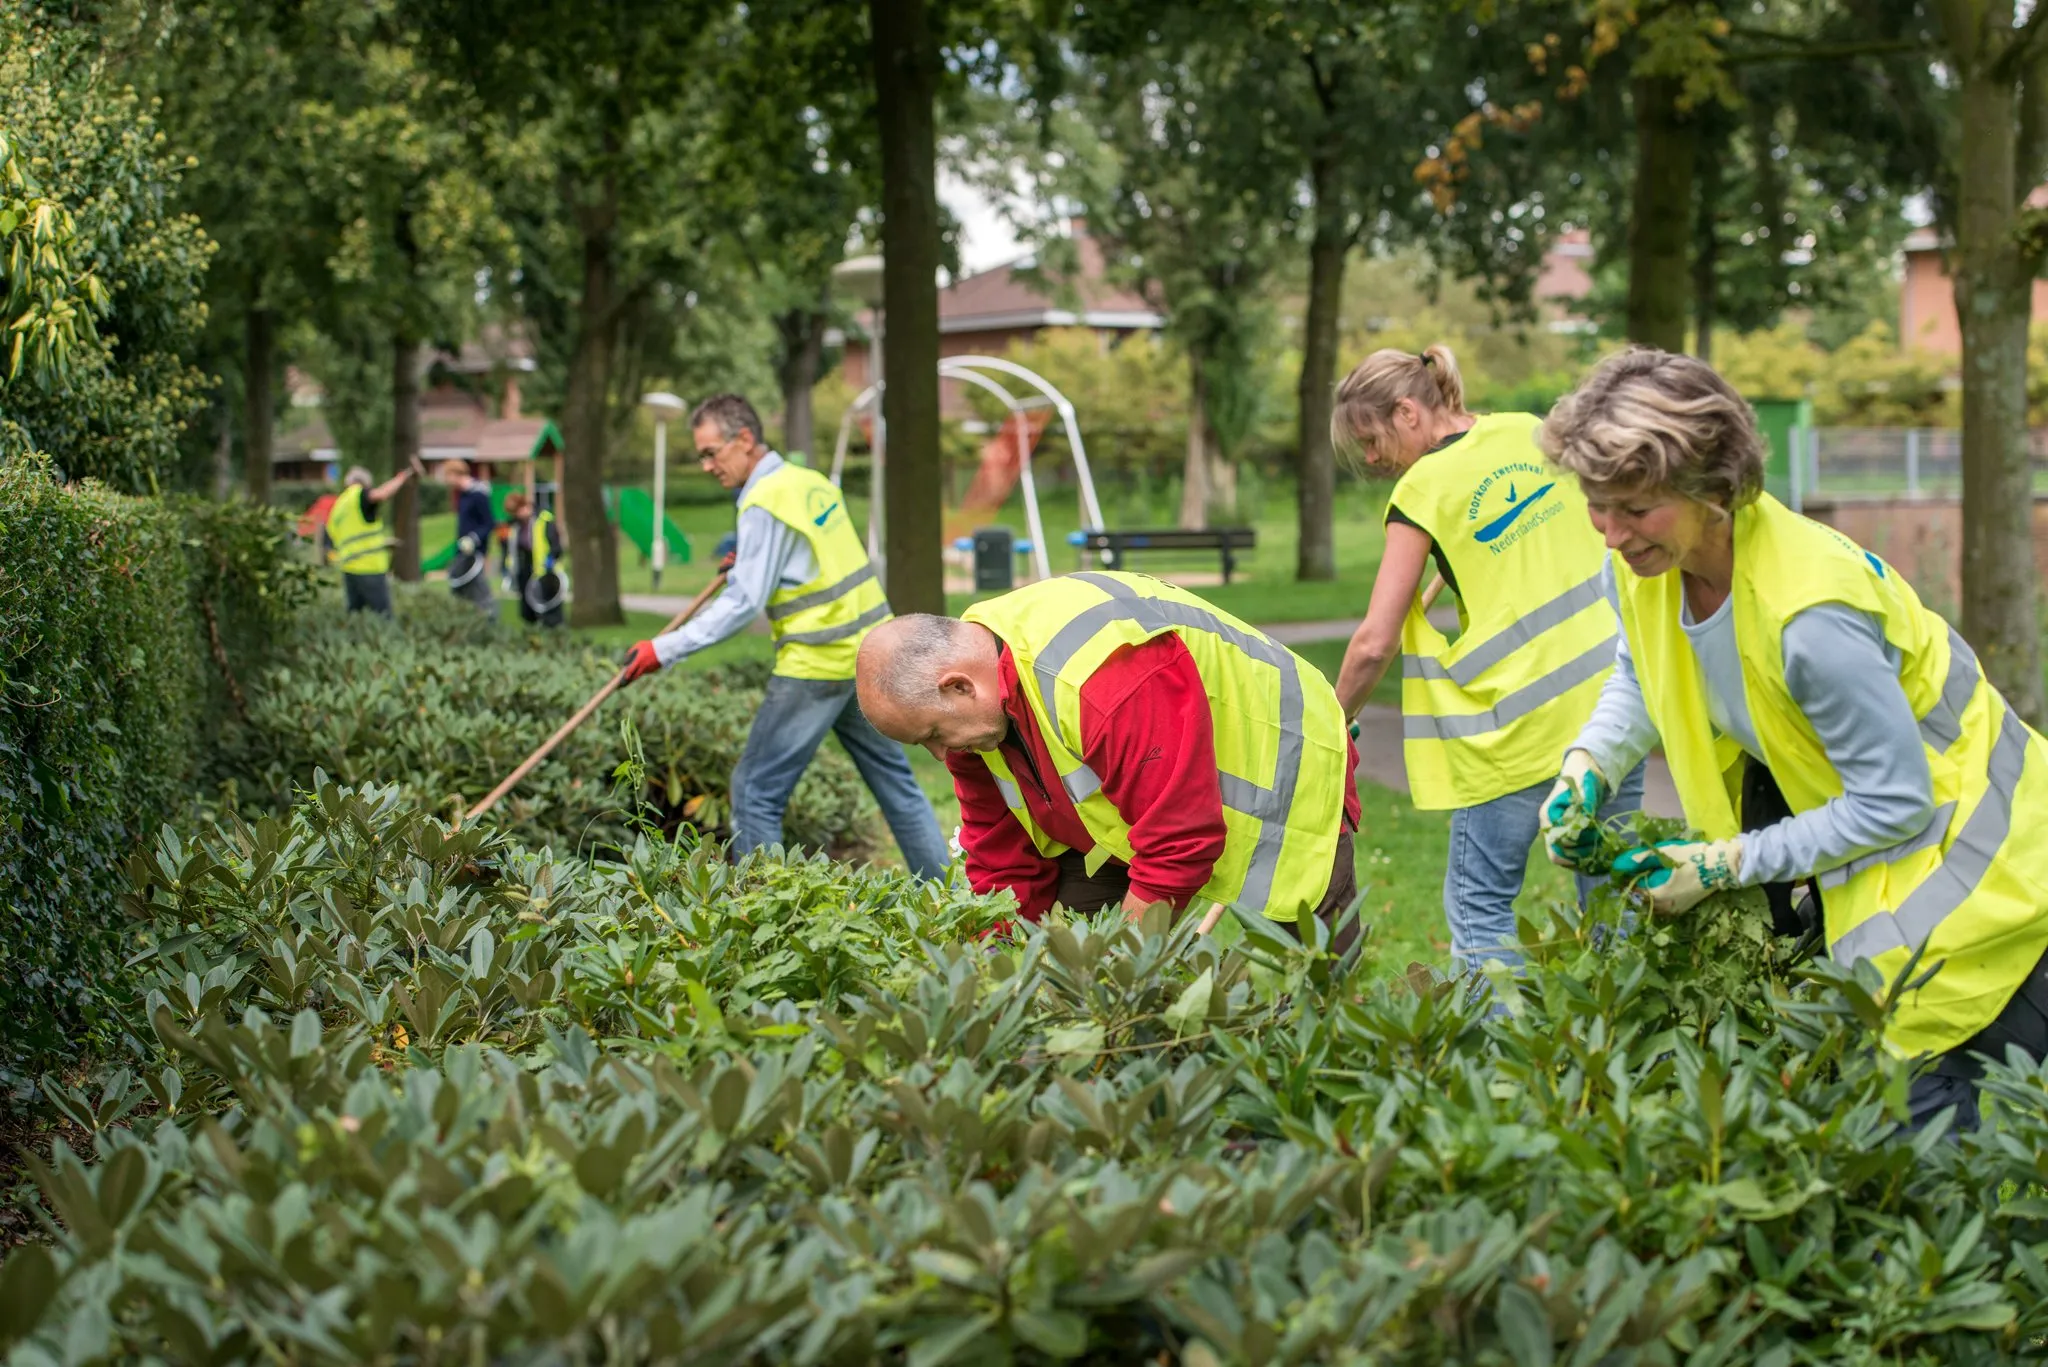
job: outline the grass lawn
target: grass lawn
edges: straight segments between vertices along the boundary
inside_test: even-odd
[[[1399,972],[1411,961],[1447,966],[1447,934],[1441,907],[1441,886],[1448,842],[1449,814],[1417,811],[1403,794],[1364,779],[1360,783],[1361,829],[1355,842],[1359,883],[1364,897],[1364,915],[1380,948],[1380,963],[1389,972]],[[771,656],[769,637],[749,632],[702,653],[652,684],[659,687],[690,687],[688,674],[720,664]],[[908,751],[915,773],[933,804],[942,829],[950,835],[958,824],[958,807],[947,770],[922,749]],[[629,613],[625,625],[577,632],[580,639],[618,650],[660,629],[665,619],[653,614]],[[1537,855],[1532,858],[1525,900],[1571,896],[1569,879]],[[1333,676],[1345,643],[1332,640],[1301,647],[1299,653]],[[1374,695],[1373,701],[1398,705],[1398,678],[1389,678]],[[519,626],[516,603],[505,597],[499,607],[508,626]],[[898,854],[891,844],[878,857],[894,863]]]
[[[1293,483],[1274,481],[1246,501],[1256,505],[1249,520],[1258,533],[1258,549],[1241,559],[1232,585],[1198,588],[1205,598],[1251,623],[1353,618],[1363,614],[1383,546],[1381,514],[1386,486],[1347,479],[1340,483],[1336,501],[1336,581],[1305,584],[1294,579],[1297,531]],[[665,566],[660,593],[691,595],[709,581],[714,544],[734,526],[732,509],[721,503],[671,506],[669,516],[692,542],[692,561]],[[1080,526],[1078,498],[1073,489],[1052,489],[1040,496],[1052,570],[1063,573],[1076,567],[1076,552],[1066,544],[1067,534]],[[1171,526],[1176,510],[1133,496],[1105,503],[1105,519],[1116,527]],[[1217,555],[1177,552],[1132,556],[1126,567],[1150,573],[1217,572]],[[620,540],[620,585],[623,593],[652,593],[651,568],[635,546]],[[453,514],[438,514],[421,518],[421,543],[429,556],[453,540]],[[1023,538],[1027,521],[1019,495],[986,522],[1008,526]],[[866,527],[867,505],[862,497],[847,500],[857,526]],[[948,535],[965,536],[974,524],[949,513]],[[975,599],[971,595],[953,594],[948,603],[955,612]],[[1020,574],[1029,570],[1029,559],[1019,557]]]
[[[1399,972],[1412,960],[1447,967],[1448,939],[1442,909],[1442,882],[1448,843],[1449,813],[1417,811],[1403,794],[1362,779],[1362,823],[1355,845],[1364,910],[1386,971]],[[1324,585],[1293,582],[1295,535],[1291,486],[1270,488],[1257,523],[1260,545],[1253,562],[1234,585],[1198,590],[1206,597],[1253,623],[1355,617],[1362,612],[1381,550],[1380,487],[1348,483],[1339,490],[1338,580]],[[719,504],[672,507],[669,514],[695,543],[692,563],[668,566],[660,589],[664,594],[691,595],[708,582],[711,547],[731,524],[731,510]],[[958,826],[958,807],[946,769],[922,750],[912,750],[911,763],[948,835]],[[1069,492],[1048,494],[1041,504],[1059,570],[1074,564],[1064,533],[1078,524],[1075,498]],[[769,638],[749,631],[691,658],[680,672],[772,655]],[[661,629],[663,615],[628,612],[625,625],[580,632],[587,640],[620,649]],[[1535,853],[1522,903],[1571,896],[1570,880]],[[623,592],[650,592],[650,573],[636,549],[624,544],[620,566]],[[1299,653],[1334,679],[1345,643],[1334,640],[1296,647]],[[1132,562],[1148,570],[1214,569],[1214,557],[1166,555]],[[451,516],[423,518],[423,542],[431,551],[452,536]],[[1371,701],[1398,706],[1399,678],[1389,674]],[[1023,511],[1014,498],[997,520],[1022,531]],[[1137,508],[1128,519],[1109,512],[1112,524],[1140,525]],[[507,622],[517,624],[516,605],[507,598],[501,606]],[[963,594],[950,596],[955,611],[973,599]],[[850,499],[857,522],[865,517],[865,504]],[[687,678],[672,678],[664,686],[688,686]],[[892,863],[897,855],[892,845],[880,857]]]

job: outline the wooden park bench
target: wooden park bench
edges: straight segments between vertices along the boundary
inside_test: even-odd
[[[1080,530],[1069,535],[1069,543],[1076,546],[1083,565],[1092,554],[1104,568],[1123,569],[1125,556],[1131,552],[1213,550],[1220,553],[1223,584],[1229,584],[1236,565],[1236,553],[1253,549],[1256,543],[1255,530],[1249,526],[1205,529]]]

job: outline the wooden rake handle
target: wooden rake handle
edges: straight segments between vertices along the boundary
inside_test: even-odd
[[[479,817],[497,804],[562,741],[581,726],[604,702],[626,682],[626,670],[622,668],[478,804],[459,816],[454,824],[457,829],[466,821]],[[691,619],[726,582],[726,574],[721,572],[680,612],[657,635],[672,632]]]

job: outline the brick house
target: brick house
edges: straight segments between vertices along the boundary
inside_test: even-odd
[[[1944,242],[1934,228],[1920,228],[1909,234],[1904,245],[1905,264],[1900,289],[1898,336],[1902,344],[1950,357],[1960,358],[1961,341],[1953,288],[1944,257]],[[2032,320],[2037,324],[2048,321],[2048,280],[2036,279],[2032,286]],[[2048,186],[2037,188],[2027,201],[2034,207],[2048,206]]]
[[[955,280],[939,294],[940,356],[1001,355],[1012,342],[1031,338],[1045,328],[1080,326],[1095,329],[1106,349],[1132,333],[1158,331],[1166,318],[1142,297],[1109,282],[1102,248],[1077,218],[1070,229],[1078,260],[1078,276],[1066,287],[1046,291],[1025,276],[1037,260],[1031,256]],[[849,337],[845,343],[841,372],[857,393],[871,382],[869,345],[865,337]],[[970,412],[956,382],[942,385],[942,409],[948,418],[966,417]],[[871,316],[862,314],[862,323],[871,323]]]

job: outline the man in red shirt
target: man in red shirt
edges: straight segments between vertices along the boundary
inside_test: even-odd
[[[1024,918],[1036,922],[1053,903],[1086,913],[1118,901],[1133,916],[1157,901],[1182,909],[1209,882],[1227,843],[1211,694],[1181,634],[1171,630],[1111,651],[1079,688],[1081,761],[1128,830],[1129,862],[1107,856],[1085,824],[1025,695],[1012,647],[985,625],[914,614],[877,627],[864,644],[857,669],[861,705],[877,729],[901,742],[922,744],[948,765],[960,803],[967,877],[976,892],[1011,888]],[[1352,775],[1357,755],[1346,738],[1340,824],[1328,888],[1314,912],[1328,924],[1342,914],[1357,893],[1352,838],[1360,810]],[[1013,812],[998,777],[983,755],[999,755],[1037,830],[1068,849],[1048,857]],[[1340,951],[1356,936],[1347,926]]]

